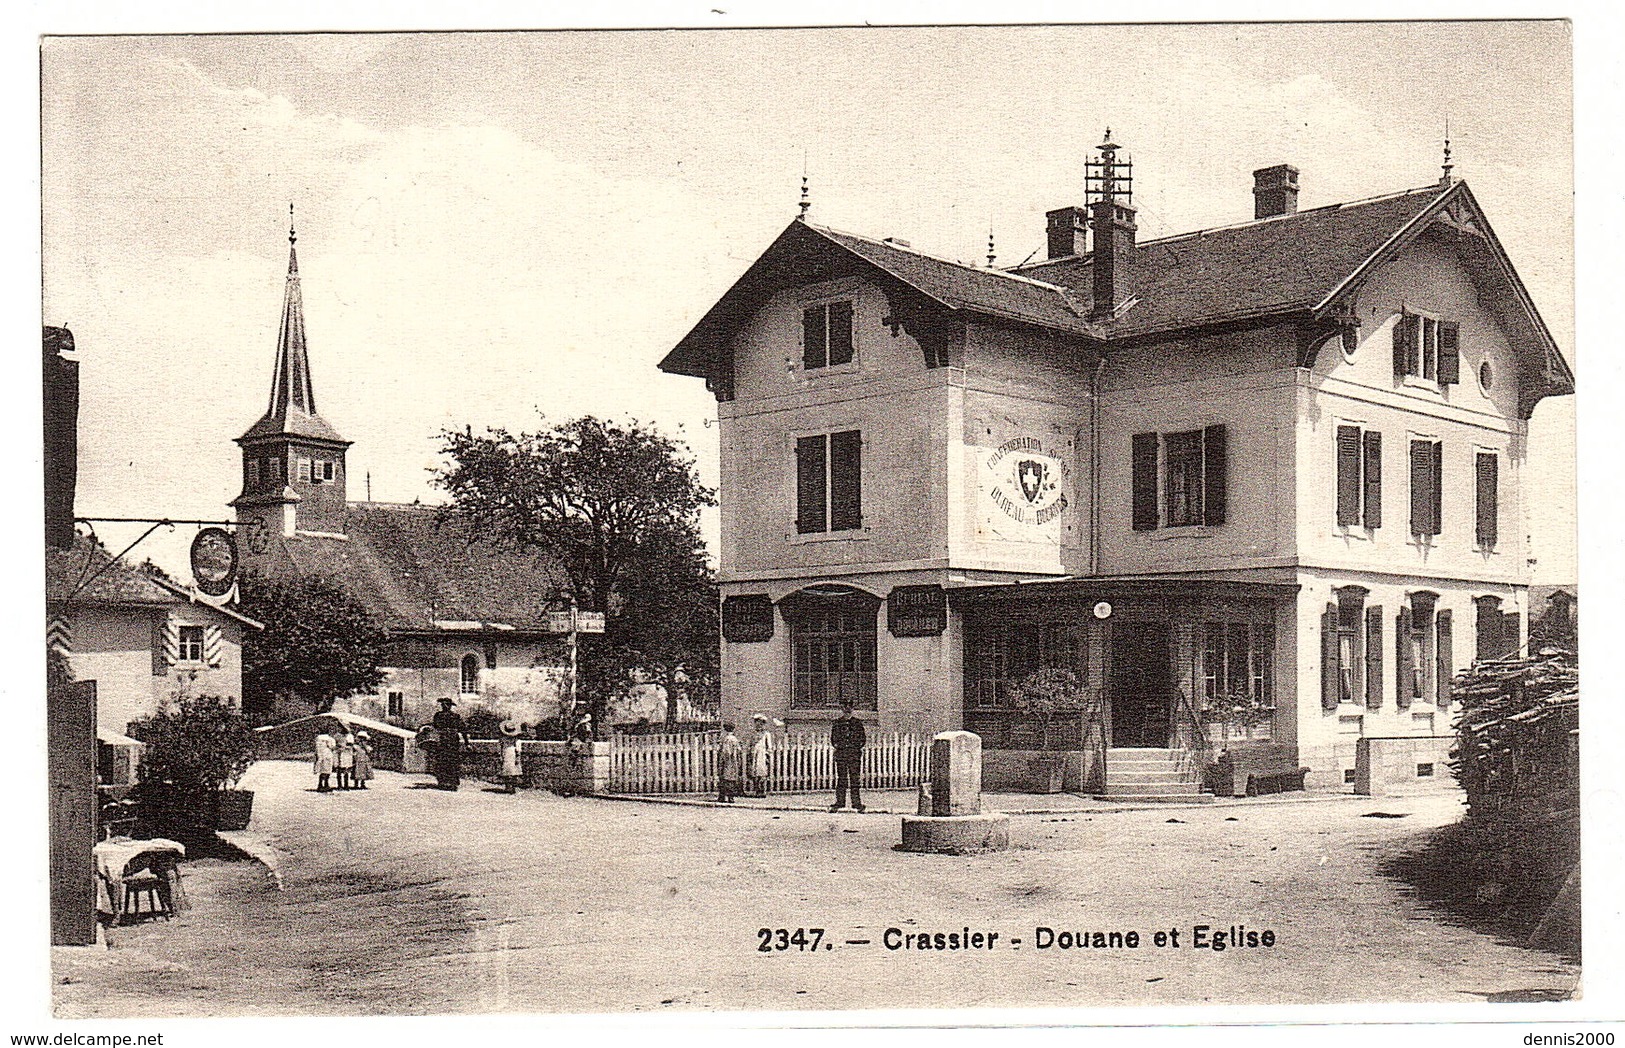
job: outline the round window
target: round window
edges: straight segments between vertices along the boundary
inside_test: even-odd
[[[1493,370],[1491,365],[1487,360],[1480,365],[1478,372],[1478,379],[1482,390],[1486,392],[1491,391],[1493,384]]]

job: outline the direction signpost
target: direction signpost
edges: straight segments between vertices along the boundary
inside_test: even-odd
[[[574,732],[575,715],[577,703],[578,653],[578,638],[581,633],[605,633],[606,615],[602,612],[591,612],[579,611],[573,599],[569,611],[551,611],[548,616],[549,632],[569,634],[569,696],[567,712],[560,719],[567,738]]]

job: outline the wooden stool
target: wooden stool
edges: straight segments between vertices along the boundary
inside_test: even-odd
[[[123,912],[126,917],[138,917],[142,914],[141,903],[143,896],[147,901],[147,915],[152,916],[162,916],[167,920],[173,917],[173,910],[168,897],[167,885],[163,877],[150,872],[146,872],[124,878],[124,901]]]

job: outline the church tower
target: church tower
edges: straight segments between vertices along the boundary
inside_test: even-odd
[[[345,531],[346,491],[345,453],[349,444],[317,413],[307,351],[300,284],[290,206],[290,252],[284,302],[268,409],[265,414],[236,441],[243,453],[243,484],[241,494],[231,503],[246,534],[245,552],[250,566],[271,547],[277,536],[291,537],[298,533],[341,536]]]

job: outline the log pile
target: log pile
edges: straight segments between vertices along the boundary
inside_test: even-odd
[[[1471,814],[1505,811],[1509,807],[1564,811],[1578,808],[1578,678],[1575,652],[1546,646],[1530,657],[1483,661],[1455,679],[1451,692],[1462,707],[1451,765],[1467,796]]]

